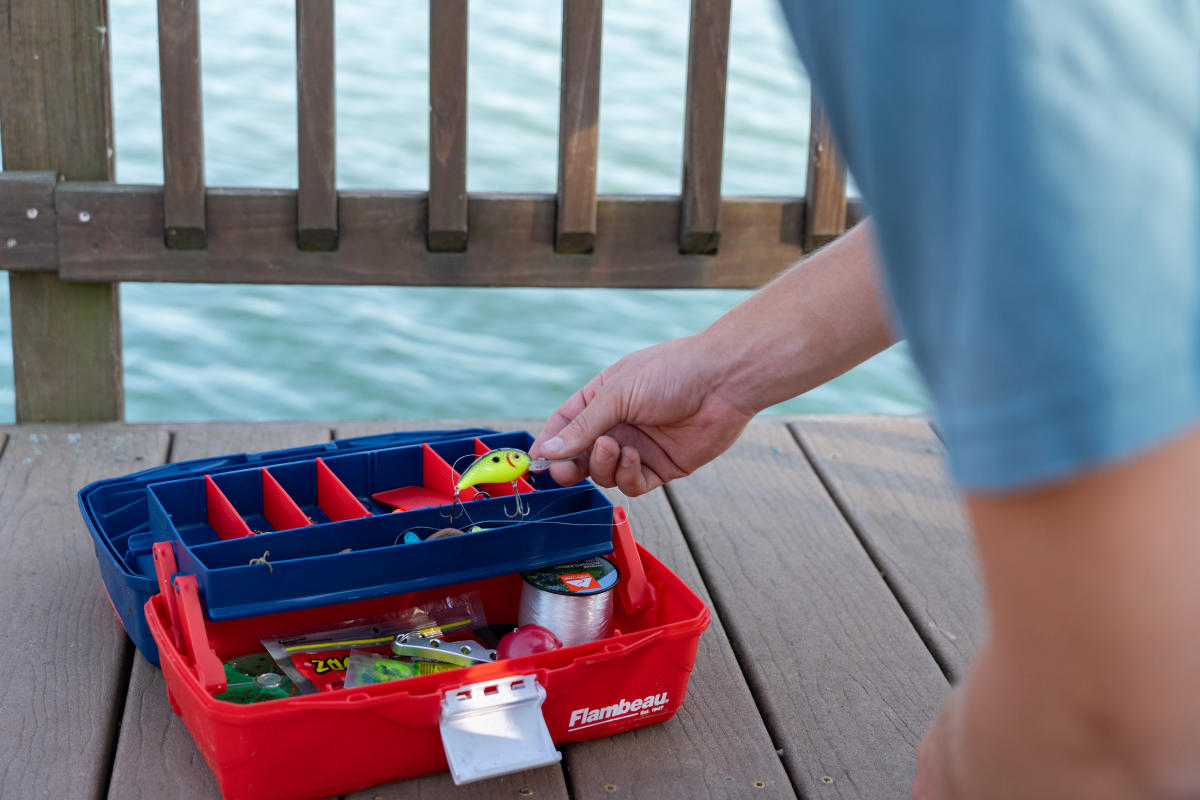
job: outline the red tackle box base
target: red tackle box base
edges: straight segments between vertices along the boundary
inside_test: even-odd
[[[490,622],[516,622],[521,576],[507,575],[400,595],[263,616],[213,622],[205,618],[193,576],[159,572],[164,591],[146,602],[145,616],[158,650],[172,708],[180,715],[228,800],[276,800],[325,797],[448,769],[439,727],[443,698],[465,687],[493,682],[502,687],[521,677],[546,691],[541,710],[550,737],[557,744],[601,737],[668,720],[682,704],[701,635],[711,614],[694,592],[648,551],[633,542],[623,511],[617,508],[613,556],[623,574],[624,588],[614,604],[614,635],[601,640],[534,655],[387,683],[244,705],[214,699],[221,661],[261,649],[260,636],[375,614],[459,592],[478,590]]]

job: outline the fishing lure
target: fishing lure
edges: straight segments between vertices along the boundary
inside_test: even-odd
[[[451,506],[450,519],[454,519],[457,514],[455,510],[461,503],[459,493],[465,489],[481,484],[498,483],[511,483],[517,511],[511,515],[505,512],[507,516],[526,516],[530,513],[528,505],[522,501],[518,484],[518,480],[530,472],[540,472],[548,470],[551,464],[557,461],[567,461],[573,459],[558,459],[532,458],[526,451],[516,448],[499,448],[487,452],[475,459],[463,473],[455,488],[454,500]]]
[[[492,450],[476,458],[464,472],[455,486],[455,491],[450,513],[451,520],[456,516],[456,508],[461,504],[460,493],[464,490],[480,484],[493,483],[511,483],[516,504],[516,512],[513,516],[526,516],[529,512],[529,506],[522,502],[519,491],[518,480],[529,472],[531,458],[525,451],[515,448],[502,448]]]

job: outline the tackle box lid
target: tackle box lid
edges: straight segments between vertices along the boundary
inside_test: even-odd
[[[81,512],[96,543],[107,549],[127,575],[141,577],[153,583],[154,569],[151,559],[129,564],[126,555],[128,537],[151,531],[146,490],[150,484],[220,472],[286,463],[317,457],[496,434],[497,430],[482,428],[459,429],[404,431],[343,438],[317,444],[255,453],[232,454],[165,464],[145,469],[119,477],[95,481],[81,488],[77,495]]]
[[[483,502],[468,504],[471,514],[446,522],[446,502],[453,513],[458,469],[491,448],[529,448],[534,438],[526,431],[498,432],[487,427],[383,433],[259,453],[239,453],[168,464],[88,484],[77,493],[80,510],[89,529],[106,592],[131,639],[152,664],[159,661],[142,606],[158,591],[151,551],[155,541],[174,541],[181,571],[197,575],[207,616],[215,621],[351,601],[470,581],[501,572],[518,572],[610,552],[613,505],[590,481],[562,488],[545,474],[507,484],[481,484]],[[322,483],[340,493],[340,508],[328,509],[320,496]],[[434,541],[429,532],[450,526],[470,535]],[[398,547],[410,533],[406,519],[421,532],[419,547]],[[294,503],[291,491],[307,480],[307,498]],[[287,506],[288,525],[278,521],[280,499]],[[436,474],[437,492],[422,484],[426,475]],[[399,496],[413,503],[390,514]],[[325,549],[302,551],[319,540]],[[275,504],[275,520],[268,506],[269,493]],[[468,487],[461,499],[477,499]],[[418,481],[404,480],[405,475],[422,475]],[[358,513],[341,516],[346,506]],[[381,480],[398,479],[386,487]]]

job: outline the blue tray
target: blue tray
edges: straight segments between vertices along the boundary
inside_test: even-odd
[[[339,440],[316,446],[171,464],[87,485],[78,493],[81,511],[90,529],[106,590],[129,635],[146,658],[157,665],[158,655],[143,615],[144,604],[157,590],[151,556],[153,542],[174,540],[180,570],[197,575],[210,619],[229,619],[389,595],[571,561],[611,551],[612,504],[590,483],[561,488],[544,474],[536,478],[536,490],[520,496],[532,509],[526,517],[510,519],[516,501],[503,495],[464,503],[453,526],[484,528],[461,536],[404,544],[404,533],[411,530],[421,539],[447,524],[447,505],[398,511],[370,496],[389,489],[421,483],[423,468],[448,463],[462,471],[474,456],[476,436],[486,447],[528,447],[533,441],[527,432],[501,434],[484,429],[395,433]],[[223,538],[209,522],[208,500],[227,502],[233,524],[244,525],[256,535]],[[335,503],[317,489],[319,469],[341,494]],[[279,496],[281,488],[289,507],[284,513],[263,496]]]

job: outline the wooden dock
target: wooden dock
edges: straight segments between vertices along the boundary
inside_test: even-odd
[[[767,417],[753,424],[729,452],[689,478],[632,501],[613,491],[613,500],[629,508],[635,536],[699,592],[713,610],[713,624],[703,636],[685,704],[677,716],[662,725],[563,748],[563,764],[459,788],[445,774],[369,789],[351,798],[573,798],[907,798],[917,745],[952,681],[960,680],[984,630],[983,614],[970,543],[960,507],[943,468],[941,444],[926,421],[911,418],[845,417]],[[216,784],[178,717],[169,709],[161,674],[134,651],[105,598],[90,539],[74,495],[86,483],[171,461],[304,445],[333,438],[394,430],[482,425],[503,430],[534,429],[529,420],[434,421],[142,425],[114,423],[0,426],[0,648],[7,669],[0,695],[0,791],[2,798],[218,798]]]

